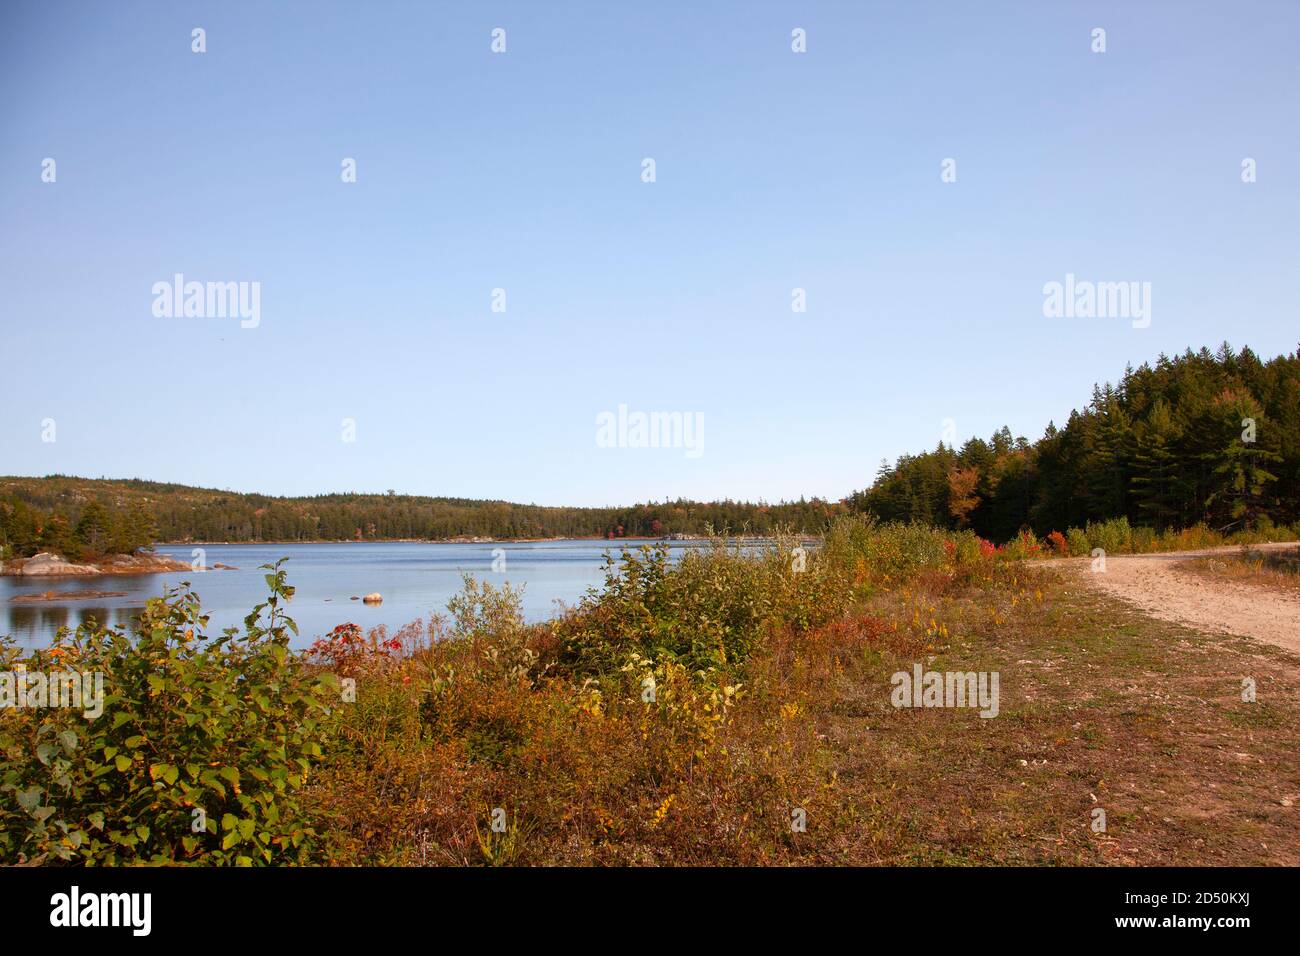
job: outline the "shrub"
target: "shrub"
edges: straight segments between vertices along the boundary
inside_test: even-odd
[[[723,546],[688,552],[674,569],[669,569],[667,545],[662,544],[623,551],[618,561],[607,555],[603,589],[589,592],[573,615],[560,623],[564,661],[582,674],[601,675],[620,670],[631,655],[682,662],[692,670],[704,670],[742,659],[756,640],[761,621],[773,611],[774,592],[762,585],[767,570],[762,563],[748,560]]]
[[[354,623],[345,623],[337,626],[325,637],[314,642],[308,652],[309,659],[341,676],[354,676],[387,662],[402,649],[402,640],[395,638],[379,637],[377,628],[369,637],[363,636],[362,628]]]
[[[1090,547],[1087,535],[1084,530],[1077,528],[1070,528],[1067,532],[1066,536],[1069,552],[1073,556],[1085,556],[1090,554]]]
[[[1089,522],[1085,529],[1090,549],[1100,548],[1109,553],[1123,553],[1131,551],[1132,531],[1126,516],[1097,523]]]
[[[1041,555],[1042,548],[1033,532],[1029,530],[1023,530],[1019,535],[1007,544],[1003,550],[1004,556],[1011,560],[1017,560],[1030,559]]]
[[[945,543],[958,537],[929,525],[893,523],[879,524],[870,518],[854,517],[838,520],[827,532],[823,549],[828,561],[851,567],[865,567],[870,575],[879,580],[896,580],[924,567],[939,567],[948,559]]]
[[[244,634],[232,628],[212,640],[202,634],[208,620],[188,585],[149,602],[131,638],[122,630],[84,624],[71,634],[62,630],[54,646],[26,662],[31,673],[53,667],[103,674],[103,713],[93,718],[74,708],[25,708],[0,711],[0,863],[77,861],[89,864],[198,863],[243,865],[303,862],[312,857],[317,834],[303,814],[299,796],[328,739],[328,695],[337,698],[337,685],[330,675],[315,676],[287,646],[296,627],[280,607],[293,593],[279,564],[266,567],[270,597],[246,618]],[[21,662],[15,647],[5,643],[3,666],[9,671]]]
[[[1148,553],[1158,550],[1158,537],[1154,529],[1146,527],[1133,528],[1129,547],[1133,553]]]

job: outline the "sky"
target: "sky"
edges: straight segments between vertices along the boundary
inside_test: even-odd
[[[648,500],[839,498],[870,484],[881,460],[1008,428],[1033,441],[1129,365],[1226,341],[1268,357],[1297,349],[1296,279],[1300,276],[1300,3],[1277,2],[585,3],[73,3],[5,1],[0,14],[0,474],[132,477],[278,495],[377,490],[572,505],[616,505]],[[1127,315],[1045,316],[1045,285],[1067,277],[1148,288],[1149,324]],[[188,282],[258,284],[257,317],[165,314],[174,275]],[[636,431],[601,441],[596,422],[624,405],[629,413],[681,413],[702,426],[692,447],[637,447]]]

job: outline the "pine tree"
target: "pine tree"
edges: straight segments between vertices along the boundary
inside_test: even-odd
[[[1138,424],[1134,430],[1133,472],[1130,481],[1139,512],[1158,528],[1181,523],[1182,502],[1179,495],[1178,480],[1180,465],[1174,449],[1179,439],[1168,404],[1162,399],[1157,399],[1145,421]]]

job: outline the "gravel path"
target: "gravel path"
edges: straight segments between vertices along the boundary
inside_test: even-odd
[[[1132,604],[1154,617],[1192,627],[1205,632],[1221,632],[1253,638],[1300,654],[1300,595],[1228,581],[1215,581],[1183,571],[1179,564],[1190,558],[1240,551],[1238,546],[1202,550],[1138,555],[1107,555],[1105,572],[1091,573],[1089,559],[1071,559],[1068,563],[1080,569],[1085,582]],[[1294,547],[1295,542],[1252,546],[1254,550]]]

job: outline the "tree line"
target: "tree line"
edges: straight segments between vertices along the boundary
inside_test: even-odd
[[[27,556],[40,549],[75,554],[102,549],[103,553],[134,550],[150,543],[379,540],[446,540],[462,538],[522,539],[564,537],[615,538],[703,535],[711,531],[765,535],[783,528],[818,534],[835,515],[845,513],[845,505],[818,499],[774,503],[668,501],[607,508],[552,507],[492,501],[385,494],[338,494],[290,498],[228,492],[136,480],[95,480],[56,475],[42,478],[0,478],[0,542],[12,556]],[[113,533],[98,532],[100,525],[114,529]],[[90,538],[77,535],[83,524]],[[146,527],[154,537],[141,538]]]
[[[1094,387],[1090,404],[1072,413],[1062,429],[1050,423],[1043,437],[1032,443],[1002,428],[987,441],[975,437],[956,449],[941,442],[933,451],[900,457],[892,466],[883,462],[873,485],[845,500],[852,510],[869,512],[885,520],[919,521],[950,528],[970,528],[990,540],[1006,541],[1025,529],[1041,534],[1125,516],[1132,525],[1164,529],[1203,524],[1225,533],[1266,523],[1290,524],[1300,520],[1300,352],[1263,361],[1248,348],[1235,352],[1226,342],[1215,354],[1205,349],[1127,369],[1119,384]]]
[[[1165,529],[1203,524],[1225,532],[1269,522],[1300,522],[1300,352],[1262,361],[1248,348],[1235,352],[1226,342],[1215,354],[1206,349],[1127,369],[1118,385],[1095,386],[1090,403],[1032,443],[1003,427],[988,440],[976,439],[883,463],[872,485],[838,502],[816,498],[776,503],[667,501],[608,508],[553,507],[459,498],[356,493],[284,498],[138,480],[96,480],[55,475],[42,478],[0,478],[0,545],[10,557],[46,550],[83,557],[132,551],[152,543],[491,538],[654,537],[722,532],[767,535],[779,529],[817,535],[838,515],[853,512],[950,528],[970,528],[989,540],[1006,541],[1029,529],[1040,535],[1124,516],[1135,526]]]

